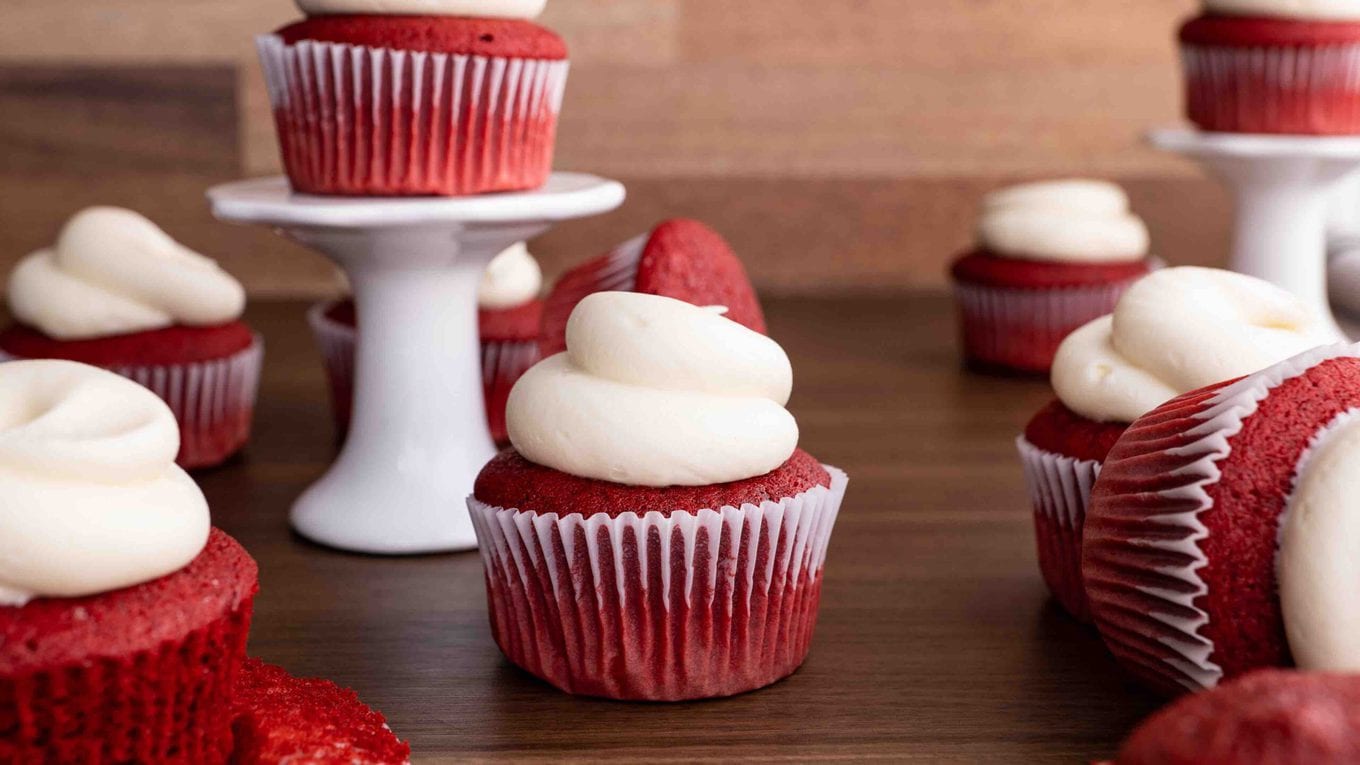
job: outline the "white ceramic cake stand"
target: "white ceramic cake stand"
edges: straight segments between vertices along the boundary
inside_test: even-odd
[[[478,471],[495,453],[485,420],[477,318],[477,291],[484,269],[494,255],[513,243],[537,236],[558,222],[607,212],[621,205],[626,193],[622,184],[588,175],[557,172],[542,190],[463,198],[348,198],[293,195],[283,177],[224,184],[209,191],[214,215],[225,221],[267,225],[331,258],[346,272],[354,291],[359,323],[353,420],[345,446],[331,470],[299,498],[290,513],[294,529],[315,542],[350,551],[383,554],[412,554],[474,549],[477,543],[465,503]]]
[[[1328,220],[1332,189],[1342,178],[1360,168],[1360,137],[1276,136],[1201,132],[1189,129],[1154,130],[1148,137],[1153,146],[1195,158],[1231,190],[1237,205],[1231,269],[1264,279],[1295,293],[1323,317],[1337,325],[1328,302],[1326,261]]]

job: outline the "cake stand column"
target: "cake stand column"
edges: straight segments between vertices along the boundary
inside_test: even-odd
[[[281,179],[230,184],[210,191],[215,214],[224,220],[265,224],[329,257],[346,272],[353,288],[358,318],[353,422],[344,447],[333,467],[297,500],[290,515],[294,529],[315,542],[350,551],[385,554],[409,554],[474,549],[477,542],[465,504],[477,473],[495,453],[485,420],[476,294],[486,265],[503,248],[546,231],[557,221],[609,211],[621,203],[625,192],[620,184],[588,176],[558,174],[544,191],[462,199],[334,199],[291,195]]]
[[[1206,133],[1189,130],[1162,130],[1150,134],[1152,145],[1196,159],[1227,186],[1236,200],[1234,235],[1230,266],[1233,270],[1267,280],[1295,294],[1339,330],[1328,302],[1326,268],[1328,219],[1332,189],[1342,178],[1360,168],[1360,138],[1241,135]]]

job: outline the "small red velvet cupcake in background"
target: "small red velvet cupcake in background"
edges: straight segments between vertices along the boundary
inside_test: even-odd
[[[543,306],[539,296],[542,285],[541,268],[521,242],[500,253],[488,267],[479,289],[479,323],[485,403],[488,423],[493,439],[500,445],[508,442],[505,425],[505,404],[512,386],[540,357],[538,344]],[[337,428],[343,434],[348,428],[352,409],[356,328],[355,304],[351,299],[316,304],[308,315],[325,363]]]
[[[1136,729],[1124,745],[1114,765],[1202,765],[1209,763],[1267,765],[1352,765],[1360,760],[1360,676],[1339,674],[1307,673],[1284,670],[1260,670],[1209,692],[1184,697],[1150,717]]]
[[[1189,119],[1204,130],[1225,132],[1318,135],[1360,134],[1360,82],[1353,73],[1360,67],[1360,5],[1344,0],[1204,0],[1204,13],[1186,22],[1178,33],[1186,82],[1186,108]]]
[[[0,332],[0,359],[66,359],[106,368],[148,387],[169,403],[181,428],[180,464],[190,469],[218,465],[241,449],[249,438],[263,356],[263,341],[240,320],[245,301],[244,288],[211,260],[180,245],[144,217],[129,210],[97,206],[78,213],[64,227],[55,246],[27,256],[12,271],[7,290],[9,307],[16,323]]]
[[[1263,281],[1225,271],[1187,267],[1161,270],[1137,282],[1121,297],[1112,315],[1097,320],[1072,333],[1059,348],[1051,375],[1058,398],[1034,416],[1017,442],[1033,504],[1039,562],[1044,579],[1060,604],[1081,622],[1091,620],[1081,569],[1083,531],[1089,498],[1107,454],[1131,422],[1176,395],[1258,369],[1337,338],[1292,295]]]
[[[469,505],[484,558],[492,633],[508,659],[568,693],[628,700],[670,701],[726,696],[760,688],[795,672],[808,654],[819,603],[827,547],[848,478],[797,448],[798,427],[784,407],[793,385],[788,358],[775,342],[719,315],[718,311],[659,296],[608,291],[582,299],[567,326],[568,352],[546,359],[523,376],[510,395],[507,416],[513,448],[496,457],[479,475]]]
[[[1144,223],[1129,211],[1129,199],[1119,187],[1102,181],[1064,180],[1025,184],[996,191],[984,198],[977,247],[956,260],[951,268],[964,357],[969,365],[982,370],[1047,373],[1059,343],[1073,330],[1111,311],[1125,288],[1154,269],[1155,261],[1148,257],[1149,237]]]
[[[662,222],[650,232],[626,242],[607,254],[573,268],[559,278],[547,297],[544,310],[541,346],[544,358],[565,351],[565,329],[573,309],[585,296],[602,291],[622,291],[671,297],[699,306],[726,306],[728,318],[762,334],[766,333],[765,319],[757,296],[744,267],[722,236],[701,222],[687,219],[676,219]]]
[[[1355,555],[1360,508],[1355,501],[1360,464],[1360,346],[1335,345],[1318,348],[1241,379],[1194,391],[1163,405],[1135,422],[1110,452],[1092,495],[1083,547],[1083,567],[1094,620],[1111,651],[1132,676],[1166,694],[1208,688],[1257,668],[1286,666],[1333,671],[1360,671],[1360,651],[1354,637],[1360,621],[1354,586],[1360,579],[1360,557]]]
[[[325,680],[296,678],[281,668],[247,658],[235,688],[235,753],[233,762],[243,765],[280,765],[284,763],[305,763],[309,765],[402,765],[410,761],[410,747],[394,734],[381,714],[364,705],[355,693]]]
[[[0,629],[0,762],[152,762],[223,763],[231,753],[232,694],[244,654],[257,582],[256,564],[234,540],[210,527],[207,501],[189,476],[174,464],[179,435],[171,410],[150,391],[110,372],[64,360],[0,363],[0,397],[8,413],[0,430]]]
[[[344,195],[428,195],[457,196],[539,188],[550,176],[557,126],[569,67],[565,43],[554,33],[529,21],[542,11],[544,0],[298,0],[307,18],[258,39],[258,47],[271,99],[284,165],[294,190],[305,193]]]

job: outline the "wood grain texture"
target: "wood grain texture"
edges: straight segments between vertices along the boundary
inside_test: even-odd
[[[269,349],[255,437],[243,460],[200,476],[218,524],[239,538],[261,562],[261,586],[250,651],[300,674],[326,676],[357,689],[415,747],[415,762],[512,761],[682,761],[819,762],[823,761],[1069,763],[1108,757],[1126,732],[1157,703],[1125,685],[1093,632],[1065,618],[1048,600],[1035,563],[1030,517],[1012,438],[1050,394],[1045,383],[967,376],[957,368],[949,301],[936,293],[912,293],[879,299],[777,300],[767,303],[773,333],[792,356],[797,382],[792,408],[801,423],[803,447],[852,475],[849,494],[831,543],[818,632],[808,661],[795,676],[766,690],[723,701],[674,705],[623,704],[570,698],[514,669],[498,654],[487,625],[480,558],[475,554],[402,559],[349,556],[321,549],[289,536],[285,515],[292,500],[323,471],[334,454],[320,363],[306,330],[302,303],[256,304],[249,319],[265,334]]]
[[[574,63],[561,129],[557,166],[617,176],[631,187],[628,207],[612,217],[565,226],[538,245],[550,276],[667,216],[686,215],[708,220],[736,242],[760,288],[777,292],[885,290],[942,285],[948,260],[967,243],[979,195],[1014,180],[1065,175],[1110,177],[1128,183],[1164,257],[1173,262],[1220,263],[1227,248],[1228,202],[1193,166],[1143,146],[1144,129],[1179,121],[1179,79],[1172,37],[1177,20],[1194,10],[1195,0],[830,0],[811,4],[794,0],[552,0],[542,20],[568,38]],[[338,280],[324,261],[261,233],[211,223],[200,195],[210,182],[279,171],[276,139],[251,39],[297,16],[287,0],[121,0],[97,4],[64,0],[11,0],[0,33],[0,182],[0,267],[49,240],[59,223],[79,205],[99,201],[137,206],[183,240],[219,257],[258,295],[319,295],[336,291]]]

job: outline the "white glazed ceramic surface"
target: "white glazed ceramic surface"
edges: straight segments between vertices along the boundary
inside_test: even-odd
[[[354,417],[348,441],[332,469],[297,501],[292,511],[293,528],[315,542],[350,551],[385,554],[415,554],[476,548],[476,538],[465,504],[477,473],[495,452],[485,421],[477,319],[477,291],[485,265],[509,245],[541,234],[557,222],[608,212],[619,206],[626,195],[622,184],[588,175],[557,173],[540,191],[442,199],[332,198],[291,194],[282,177],[222,185],[209,191],[215,216],[226,221],[268,225],[329,257],[345,270],[354,289],[362,338],[357,350]]]

